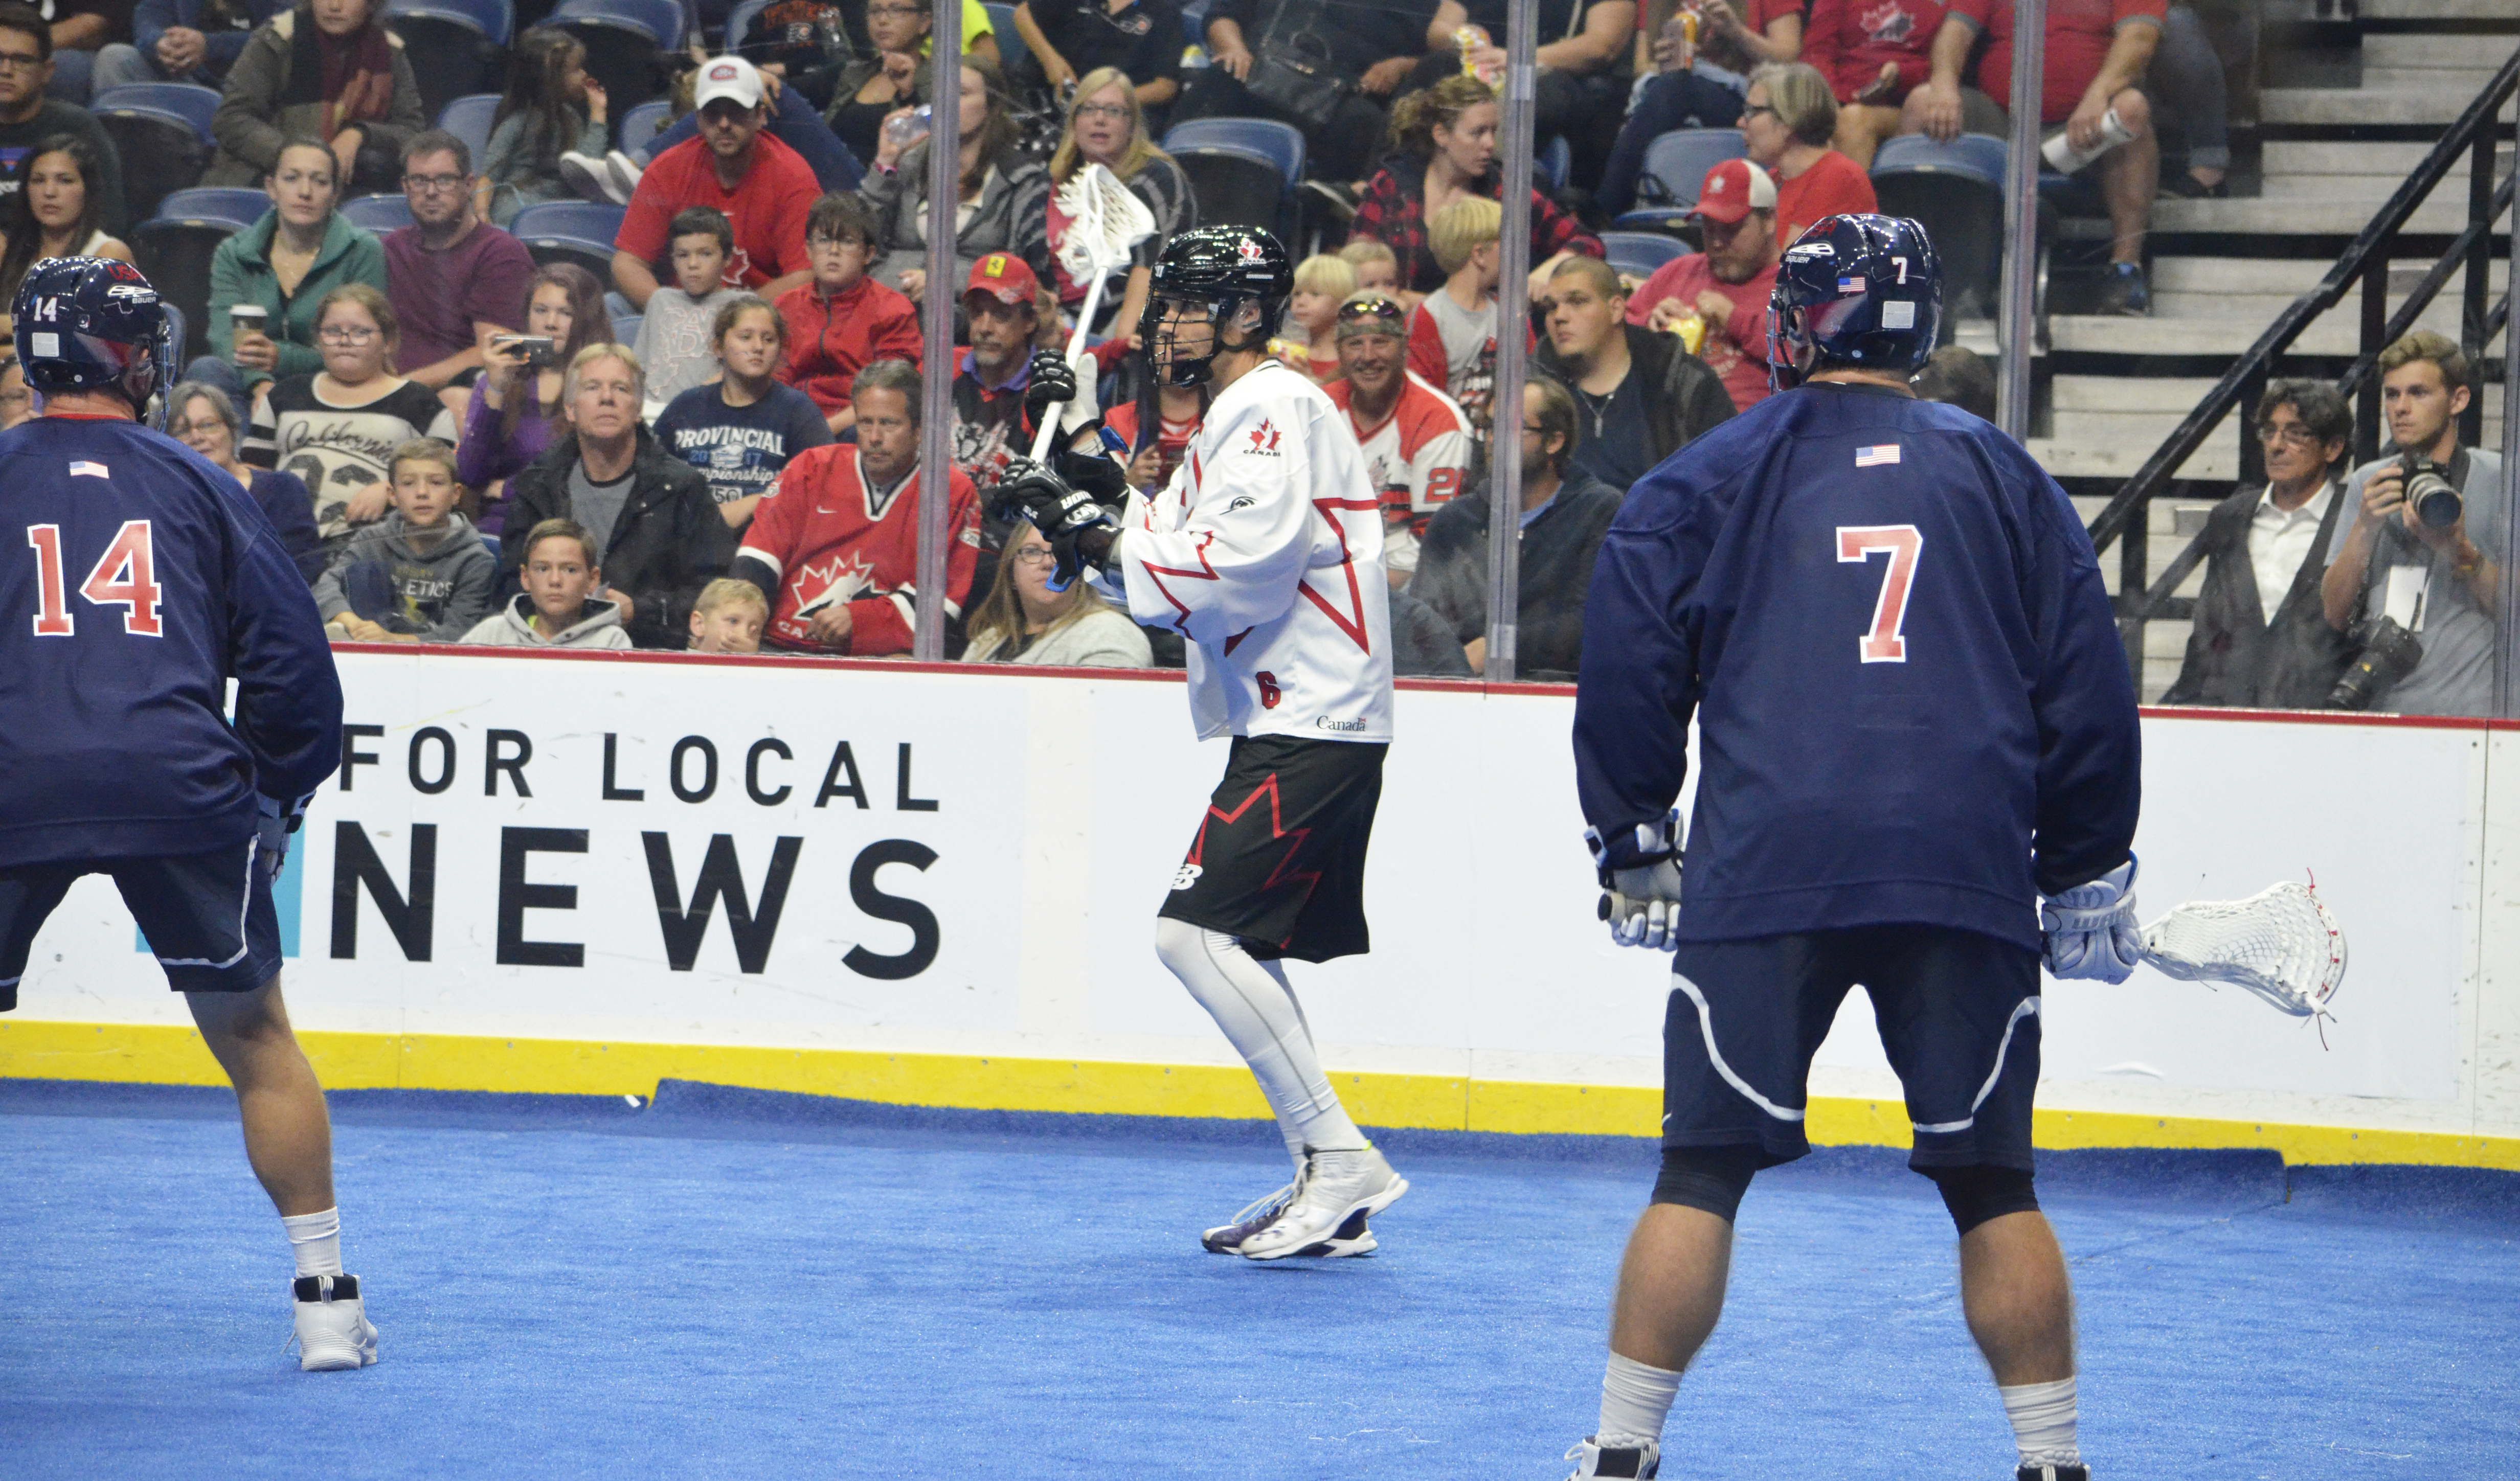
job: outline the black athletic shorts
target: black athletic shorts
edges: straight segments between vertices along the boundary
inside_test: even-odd
[[[282,950],[273,897],[252,837],[238,843],[196,855],[0,868],[0,1011],[13,1010],[36,933],[77,878],[91,873],[111,875],[175,991],[245,992],[258,988],[280,972]]]
[[[2039,956],[2028,947],[1956,927],[1900,924],[1680,946],[1665,1026],[1665,1145],[1680,1146],[1759,1145],[1772,1166],[1809,1152],[1803,1121],[1810,1064],[1851,987],[1867,988],[1886,1055],[1902,1083],[1914,1136],[1912,1168],[1987,1165],[2032,1169],[2032,1101],[2040,1070]]]
[[[1371,949],[1362,896],[1368,844],[1379,795],[1386,744],[1264,736],[1235,738],[1226,770],[1159,915],[1239,937],[1252,956],[1320,962]]]

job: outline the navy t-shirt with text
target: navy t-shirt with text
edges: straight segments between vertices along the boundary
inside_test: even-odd
[[[725,504],[767,493],[782,469],[798,452],[834,441],[826,421],[810,397],[792,387],[774,382],[762,398],[744,407],[729,407],[717,381],[681,392],[656,419],[653,429],[662,447],[701,471],[718,503]]]

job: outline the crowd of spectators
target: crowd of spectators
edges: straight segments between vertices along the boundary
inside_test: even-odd
[[[1179,661],[1180,643],[1079,587],[1053,591],[1039,532],[994,516],[987,497],[1047,412],[1036,379],[1098,298],[1059,431],[1087,448],[1107,431],[1140,489],[1171,477],[1207,408],[1203,389],[1155,383],[1136,337],[1155,252],[1201,212],[1192,174],[1160,145],[1169,125],[1212,115],[1280,118],[1304,133],[1318,254],[1303,260],[1278,352],[1322,382],[1360,439],[1381,498],[1402,671],[1467,675],[1483,662],[1498,337],[1522,333],[1533,372],[1521,404],[1521,671],[1571,674],[1593,551],[1627,486],[1672,451],[1769,393],[1766,303],[1782,249],[1819,217],[1874,205],[1866,166],[1889,135],[2004,130],[2009,0],[1543,0],[1535,92],[1539,138],[1566,141],[1569,174],[1531,191],[1527,325],[1500,324],[1502,0],[1213,0],[1192,36],[1175,0],[1021,0],[1002,34],[976,0],[962,0],[953,281],[927,281],[926,202],[932,0],[772,0],[732,35],[654,59],[672,121],[613,138],[629,105],[593,76],[585,42],[557,24],[524,24],[496,63],[503,88],[481,153],[430,123],[407,50],[376,0],[143,0],[136,8],[0,0],[0,292],[46,254],[131,255],[120,159],[84,102],[126,82],[190,82],[220,91],[205,184],[260,188],[270,209],[217,246],[198,329],[208,344],[170,398],[170,426],[268,509],[338,636],[357,640],[902,655],[913,642],[923,315],[953,315],[946,646],[972,661],[1124,665]],[[2141,245],[2158,166],[2147,72],[2159,49],[2184,151],[2179,194],[2213,194],[2226,167],[2218,71],[2192,11],[2158,0],[2050,0],[2044,121],[2088,154],[2117,230],[2113,307],[2142,309]],[[2400,600],[2405,579],[2336,576],[2438,559],[2435,622],[2476,573],[2428,532],[2396,537],[2384,511],[2331,525],[2336,563],[2259,616],[2329,655],[2358,615]],[[1645,146],[1682,127],[1737,128],[1745,155],[1706,173],[1686,226],[1696,247],[1640,281],[1610,268],[1599,233],[1621,209],[1652,201]],[[1156,229],[1096,293],[1072,269],[1061,190],[1090,166],[1106,170],[1145,204]],[[507,229],[527,206],[583,198],[624,208],[608,263],[542,260]],[[2326,447],[2269,441],[2285,559],[2307,571],[2306,465]],[[2216,660],[2198,702],[2256,702],[2259,641],[2208,639]],[[411,224],[377,234],[351,221],[344,201],[399,192]],[[1971,404],[1984,367],[1938,357],[1919,388]],[[2329,408],[2305,389],[2270,413],[2325,436]],[[2208,604],[2237,626],[2245,592],[2225,561]],[[0,425],[27,414],[22,378],[0,369]],[[2373,472],[2349,487],[2378,505],[2399,485]],[[2263,514],[2217,517],[2254,542]]]

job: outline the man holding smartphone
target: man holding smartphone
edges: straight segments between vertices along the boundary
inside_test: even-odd
[[[2505,507],[2499,455],[2458,445],[2457,420],[2473,396],[2472,367],[2456,342],[2419,330],[2387,346],[2378,358],[2383,403],[2394,446],[2389,455],[2348,474],[2347,491],[2359,500],[2359,514],[2332,538],[2321,593],[2325,619],[2338,632],[2356,632],[2358,623],[2388,618],[2420,646],[2411,666],[2369,696],[2369,709],[2411,714],[2479,717],[2493,713],[2496,625],[2501,570],[2489,553],[2501,548]],[[2420,496],[2434,477],[2456,493],[2456,501]],[[2367,651],[2371,633],[2357,640]]]

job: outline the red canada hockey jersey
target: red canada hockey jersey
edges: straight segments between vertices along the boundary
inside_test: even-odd
[[[844,652],[857,657],[909,652],[914,634],[920,477],[914,472],[889,490],[870,489],[861,475],[855,444],[834,444],[801,452],[787,465],[758,509],[737,555],[766,563],[778,578],[778,596],[763,641],[777,648],[830,652],[811,633],[812,613],[833,601],[847,604],[853,623]],[[948,487],[945,612],[958,617],[970,584],[980,541],[977,495],[970,481],[957,471]]]

